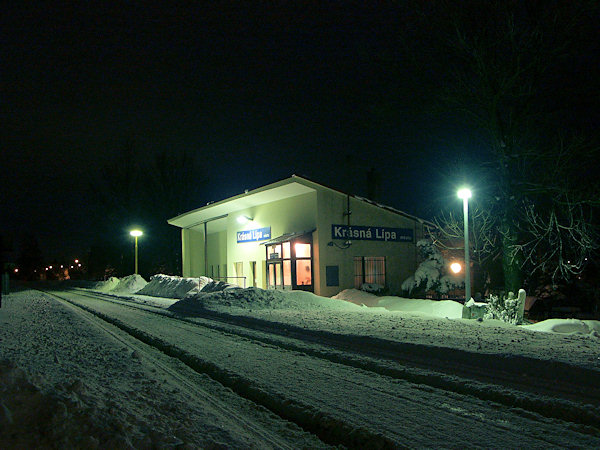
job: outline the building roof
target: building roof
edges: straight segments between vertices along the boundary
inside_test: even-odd
[[[169,224],[182,228],[191,228],[203,226],[210,222],[212,232],[226,229],[226,218],[228,214],[248,208],[316,191],[318,188],[334,191],[341,194],[372,205],[385,210],[411,219],[430,227],[436,227],[433,223],[388,206],[377,203],[366,198],[345,193],[336,189],[331,188],[297,175],[293,175],[290,177],[217,202],[211,202],[204,206],[177,216],[168,220]]]

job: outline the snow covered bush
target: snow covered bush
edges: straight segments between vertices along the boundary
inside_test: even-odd
[[[520,289],[516,299],[513,292],[509,292],[508,297],[502,297],[495,295],[490,295],[487,306],[486,305],[487,310],[484,316],[484,319],[497,319],[515,325],[521,324],[523,320],[524,309],[526,293],[525,289]]]
[[[417,269],[414,275],[408,278],[403,282],[401,287],[403,291],[408,292],[410,296],[418,292],[423,294],[428,291],[433,291],[439,294],[447,294],[450,290],[462,287],[465,281],[459,276],[447,273],[448,264],[439,250],[430,240],[422,239],[417,242],[417,247],[422,256],[423,260]]]
[[[384,286],[378,284],[372,283],[363,283],[361,286],[361,290],[370,293],[375,294],[379,294],[383,293],[384,289]]]

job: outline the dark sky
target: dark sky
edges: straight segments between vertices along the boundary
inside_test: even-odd
[[[117,157],[125,142],[134,141],[142,159],[161,151],[178,152],[185,149],[197,156],[205,182],[197,207],[275,181],[295,173],[345,191],[366,195],[366,173],[375,167],[383,183],[380,201],[414,214],[430,217],[432,206],[456,187],[437,170],[452,163],[466,171],[471,161],[486,152],[476,134],[451,116],[430,115],[431,100],[444,84],[445,74],[440,69],[444,49],[431,47],[428,37],[437,31],[421,27],[410,2],[395,5],[339,6],[343,2],[190,2],[159,2],[159,6],[133,1],[33,6],[14,6],[3,12],[1,62],[2,232],[16,240],[24,230],[36,233],[47,256],[60,252],[72,255],[86,250],[95,234],[92,210],[98,207],[89,194],[103,164]]]

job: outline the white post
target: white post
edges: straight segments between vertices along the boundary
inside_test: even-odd
[[[468,231],[468,200],[472,195],[470,190],[466,188],[458,190],[458,197],[463,199],[464,225],[464,233],[465,255],[465,303],[467,303],[471,298],[470,262],[469,248]]]
[[[468,198],[466,195],[463,199],[464,221],[464,232],[465,254],[465,303],[471,299],[471,291],[470,268],[469,236],[468,229]]]

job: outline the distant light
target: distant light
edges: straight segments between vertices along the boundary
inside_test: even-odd
[[[462,269],[462,267],[460,263],[456,262],[454,264],[453,262],[450,266],[451,271],[456,274],[460,272]]]
[[[19,271],[18,267],[17,269],[16,267],[14,270],[15,273],[18,273]]]
[[[81,263],[80,264],[79,262],[78,267],[81,267]]]
[[[462,188],[457,193],[459,198],[464,199],[468,199],[472,197],[472,192],[467,188]]]
[[[64,266],[62,265],[60,266],[61,270]]]
[[[138,237],[143,235],[143,232],[140,230],[135,229],[130,231],[130,235],[134,237]]]
[[[54,267],[51,265],[50,264],[49,269],[52,269]]]
[[[72,269],[75,267],[72,265],[69,267]]]
[[[77,259],[75,259],[74,262],[77,263],[80,261]]]
[[[242,216],[238,216],[237,219],[238,223],[242,224],[243,225],[249,223],[247,222],[254,220],[248,216],[244,215],[240,215]]]

